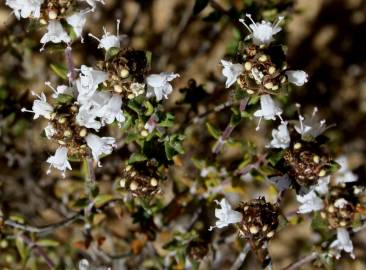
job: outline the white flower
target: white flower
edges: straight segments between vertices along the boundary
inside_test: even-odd
[[[65,178],[65,173],[66,169],[72,170],[70,169],[72,169],[67,156],[67,151],[68,151],[66,147],[60,147],[56,150],[55,155],[49,157],[46,162],[50,164],[50,166],[47,172],[48,175],[50,172],[51,167],[53,167],[63,172],[62,174]]]
[[[97,111],[96,115],[100,117],[103,125],[106,123],[107,124],[111,124],[116,119],[119,124],[125,121],[125,118],[121,109],[122,105],[122,100],[121,96],[117,95],[112,95],[104,106]]]
[[[243,71],[243,66],[240,64],[233,64],[232,62],[224,60],[221,60],[221,64],[223,65],[222,75],[226,77],[226,88],[228,88],[233,84],[234,84],[238,77]]]
[[[308,82],[308,75],[305,71],[299,70],[289,70],[285,72],[289,82],[296,85],[297,86],[301,86]]]
[[[343,250],[348,253],[350,253],[351,258],[355,259],[355,256],[353,252],[353,244],[351,240],[348,232],[346,228],[337,228],[337,239],[331,243],[330,248],[336,249],[339,253],[336,256],[337,259],[341,258],[340,257],[340,252]]]
[[[66,18],[67,23],[73,27],[74,33],[75,33],[77,37],[81,37],[83,28],[85,24],[86,20],[86,17],[87,13],[91,10],[86,10],[78,12],[77,12],[70,16]],[[83,42],[83,39],[82,40]]]
[[[20,17],[25,18],[31,17],[35,18],[39,18],[40,14],[41,6],[43,2],[43,0],[6,0],[5,4],[11,8],[12,8],[14,13],[18,20]]]
[[[345,183],[354,182],[358,180],[358,176],[351,171],[348,164],[348,160],[346,156],[341,156],[335,160],[341,167],[340,168],[337,172],[336,177],[336,184],[341,184]]]
[[[261,109],[254,112],[254,116],[260,118],[256,130],[259,130],[260,123],[263,117],[266,120],[275,120],[276,116],[280,117],[281,118],[282,111],[280,107],[274,102],[270,95],[261,95],[260,98]]]
[[[272,132],[272,136],[273,138],[268,147],[273,148],[280,148],[285,149],[289,147],[291,139],[290,138],[289,132],[287,126],[287,122],[282,122],[278,127],[278,129],[273,129]]]
[[[111,137],[100,137],[96,135],[92,134],[88,134],[85,138],[88,146],[92,151],[93,158],[98,162],[98,166],[102,166],[101,165],[99,161],[101,155],[109,155],[112,151],[115,146],[115,138]]]
[[[273,35],[274,35],[281,31],[281,27],[278,26],[281,21],[282,21],[284,17],[283,16],[279,16],[277,20],[272,24],[271,23],[266,21],[261,21],[263,22],[259,23],[254,22],[250,14],[246,14],[246,17],[248,17],[252,23],[248,26],[243,19],[238,20],[248,29],[251,34],[248,38],[252,38],[254,44],[257,45],[269,45],[274,39],[273,40]]]
[[[297,195],[296,197],[298,202],[302,204],[300,206],[298,212],[299,213],[303,213],[301,214],[308,213],[314,211],[318,211],[322,209],[324,206],[322,199],[318,197],[316,193],[314,191],[310,191],[310,192],[302,196],[301,195]]]
[[[81,126],[83,126],[87,128],[91,128],[97,131],[102,127],[102,126],[101,122],[96,120],[96,111],[85,105],[84,105],[80,107],[78,113],[76,117],[76,122]]]
[[[315,107],[311,116],[308,116],[304,117],[299,113],[299,121],[295,121],[295,125],[294,126],[295,130],[299,133],[304,140],[314,139],[321,134],[331,126],[326,126],[326,122],[324,119],[319,121],[319,119],[317,115],[318,110],[317,107]],[[301,108],[299,104],[295,105],[299,108]]]
[[[214,201],[219,205],[220,205],[221,209],[215,209],[215,215],[218,219],[216,222],[215,226],[209,228],[209,230],[211,230],[216,227],[218,228],[222,228],[227,226],[230,224],[237,223],[241,221],[243,217],[241,213],[237,211],[233,210],[228,202],[224,197],[220,202],[216,200]]]
[[[60,85],[56,87],[56,89],[50,84],[52,83],[48,81],[44,83],[55,93],[51,95],[53,98],[57,98],[58,96],[62,94],[67,95],[73,96],[73,89],[70,87],[66,85]]]
[[[99,2],[103,4],[103,5],[105,4],[104,0],[82,0],[88,3],[87,4],[92,8],[92,11],[94,11],[96,7],[96,2]]]
[[[53,111],[53,107],[46,101],[46,97],[43,92],[39,95],[35,94],[32,90],[32,95],[35,96],[37,96],[39,99],[34,100],[32,108],[32,110],[28,110],[24,108],[22,108],[21,112],[29,112],[34,113],[34,115],[33,119],[36,119],[40,117],[38,116],[42,116],[50,120],[51,114]]]
[[[89,32],[89,36],[93,37],[95,39],[100,42],[99,43],[98,48],[102,48],[106,50],[107,51],[112,48],[120,48],[121,39],[119,35],[119,30],[120,20],[117,20],[117,35],[113,35],[108,32],[107,31],[105,27],[103,27],[103,28],[104,33],[101,39],[98,38],[90,33]]]
[[[60,22],[56,20],[50,20],[47,29],[47,33],[44,34],[40,41],[43,45],[41,49],[42,51],[47,42],[59,43],[64,42],[68,44],[71,40],[67,33],[63,28]]]
[[[157,122],[159,119],[157,118],[159,117],[154,114],[153,114],[145,124],[144,127],[149,133],[153,132],[153,131],[156,127]]]
[[[173,89],[170,83],[169,82],[178,77],[179,77],[179,74],[177,74],[169,72],[162,72],[164,73],[150,75],[146,78],[147,88],[147,97],[149,98],[153,96],[155,96],[157,101],[159,101],[163,99],[163,98],[167,99],[169,94],[171,93]]]
[[[48,139],[51,139],[53,136],[54,135],[56,134],[56,131],[51,123],[47,123],[49,124],[44,128],[45,134]]]
[[[330,182],[330,176],[327,176],[319,178],[318,183],[318,184],[311,187],[311,189],[316,191],[317,193],[321,195],[326,195],[324,194],[328,193],[328,186]]]
[[[99,84],[103,82],[108,79],[108,74],[105,72],[97,70],[94,70],[93,68],[82,65],[80,70],[81,72],[79,76],[79,79],[76,80],[76,84],[79,95],[78,96],[78,101],[82,104],[88,101],[89,98],[93,96],[93,95],[97,89]]]

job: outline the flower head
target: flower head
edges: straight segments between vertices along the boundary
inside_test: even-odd
[[[25,18],[31,17],[35,18],[39,18],[40,14],[41,6],[44,0],[6,0],[5,4],[11,8],[12,8],[14,13],[18,20],[20,17]]]
[[[63,172],[62,174],[64,178],[66,169],[72,170],[70,169],[72,169],[67,156],[67,151],[68,151],[66,147],[59,147],[56,151],[54,155],[49,157],[46,162],[50,164],[49,171],[48,169],[47,174],[50,173],[51,166]]]
[[[287,126],[287,122],[282,122],[278,127],[278,129],[273,129],[272,132],[272,136],[273,138],[268,147],[273,148],[280,148],[285,149],[289,147],[291,141],[289,133]]]
[[[233,64],[232,62],[224,60],[221,60],[221,63],[223,67],[222,73],[226,78],[226,88],[228,88],[233,84],[234,84],[238,77],[243,71],[243,66],[240,64]]]
[[[299,70],[289,70],[285,72],[289,82],[297,86],[301,86],[308,82],[308,75],[305,71]]]
[[[314,211],[318,211],[322,209],[324,206],[324,204],[321,198],[320,199],[314,191],[310,191],[310,192],[302,196],[301,195],[297,195],[296,197],[298,202],[302,204],[300,206],[298,212],[299,213],[303,213],[301,214],[308,213]]]
[[[43,45],[41,49],[42,51],[47,42],[57,43],[61,43],[62,42],[69,43],[71,40],[67,33],[63,28],[60,22],[56,20],[50,20],[47,29],[47,33],[45,33],[42,37],[40,41]]]
[[[259,46],[260,45],[268,45],[274,40],[273,36],[279,32],[281,31],[281,27],[278,26],[279,24],[284,18],[283,16],[279,16],[277,20],[273,23],[267,22],[268,21],[263,21],[259,23],[254,22],[250,14],[246,14],[246,15],[252,23],[248,26],[243,19],[238,20],[248,29],[251,34],[250,34],[249,38],[252,38],[254,44]]]
[[[260,98],[261,109],[254,112],[254,116],[260,118],[258,125],[256,129],[257,130],[259,130],[260,123],[262,118],[266,120],[275,120],[276,116],[280,117],[281,119],[282,110],[274,101],[271,97],[270,95],[261,95]]]
[[[215,202],[222,208],[220,209],[215,209],[215,215],[218,219],[216,222],[216,226],[210,227],[209,231],[216,227],[218,228],[222,228],[228,226],[229,224],[236,223],[240,222],[243,218],[241,213],[237,211],[233,210],[228,202],[224,197],[220,202],[216,200]]]
[[[96,135],[92,134],[88,134],[85,138],[88,146],[92,151],[93,158],[98,162],[98,166],[102,166],[101,165],[99,161],[101,155],[109,155],[112,151],[115,146],[115,138],[111,137],[100,137]]]
[[[353,252],[353,244],[351,240],[348,232],[346,228],[337,228],[337,239],[331,243],[331,245],[329,246],[339,252],[338,253],[336,256],[337,259],[341,258],[340,257],[340,252],[343,250],[348,253],[350,253],[351,258],[355,259],[355,256]]]
[[[104,33],[101,39],[98,38],[90,33],[89,32],[89,36],[93,37],[95,39],[100,42],[99,43],[98,48],[102,48],[106,50],[107,51],[112,48],[120,48],[120,46],[121,38],[119,34],[119,30],[120,20],[117,20],[117,35],[113,35],[107,31],[105,27],[103,29]]]
[[[177,74],[169,72],[162,72],[164,73],[150,75],[146,78],[147,88],[147,97],[149,98],[153,96],[155,96],[157,101],[159,101],[163,99],[163,98],[167,99],[169,94],[171,94],[172,90],[173,90],[172,86],[169,82],[178,77],[179,77],[179,74]]]
[[[45,94],[43,92],[39,95],[38,95],[32,91],[32,95],[38,97],[38,99],[34,100],[32,108],[32,110],[28,110],[24,108],[22,108],[21,112],[29,112],[34,113],[34,115],[33,119],[36,119],[40,117],[38,116],[42,116],[50,120],[51,114],[53,111],[53,107],[47,102]]]

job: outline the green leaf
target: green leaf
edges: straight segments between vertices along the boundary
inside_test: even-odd
[[[111,59],[112,58],[118,54],[120,50],[120,48],[113,47],[111,48],[107,51],[105,56],[107,60]]]
[[[37,245],[44,247],[56,247],[60,245],[60,243],[58,241],[50,239],[41,239],[41,240],[36,241]]]
[[[172,160],[172,159],[176,154],[177,153],[174,148],[170,145],[169,141],[165,141],[164,144],[165,153],[168,160]]]
[[[69,103],[73,102],[74,98],[73,96],[65,94],[59,94],[56,100],[57,103],[60,104],[71,104]]]
[[[64,80],[67,80],[67,75],[68,71],[66,67],[64,66],[66,65],[58,64],[51,64],[50,66],[53,72],[57,75]]]
[[[130,164],[137,162],[140,162],[146,160],[147,160],[147,158],[144,154],[140,153],[133,153],[130,157],[128,161],[129,165]]]
[[[94,200],[95,206],[98,208],[110,201],[114,199],[114,196],[109,194],[100,194],[102,195],[98,195]]]
[[[175,118],[173,114],[169,113],[167,113],[165,119],[159,123],[159,126],[164,127],[172,127],[174,124],[174,120]]]
[[[25,265],[27,261],[29,255],[29,251],[28,251],[27,247],[24,242],[21,238],[20,236],[17,236],[15,240],[15,244],[19,254],[21,258],[22,264]]]
[[[216,139],[218,139],[220,137],[221,133],[220,131],[207,122],[206,125],[207,128],[209,133],[210,133],[210,135],[214,137]]]
[[[209,1],[210,0],[196,0],[195,4],[193,8],[193,14],[196,15],[198,14],[208,5]]]

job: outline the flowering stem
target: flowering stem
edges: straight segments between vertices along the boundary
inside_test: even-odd
[[[240,268],[244,262],[247,256],[247,255],[251,249],[251,247],[249,243],[247,243],[244,247],[243,249],[239,254],[236,260],[230,269],[231,270],[236,270],[240,269]]]
[[[71,85],[76,78],[76,74],[73,59],[72,53],[72,49],[71,46],[68,46],[65,50],[65,54],[66,64],[67,62],[68,74],[69,82]]]
[[[95,187],[96,183],[96,179],[94,169],[93,159],[90,157],[89,156],[86,160],[87,174],[85,185],[86,190],[89,195],[90,199],[94,198],[93,197],[93,191]]]

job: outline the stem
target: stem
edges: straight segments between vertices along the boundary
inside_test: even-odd
[[[65,50],[65,58],[68,70],[68,73],[69,83],[72,84],[76,78],[76,74],[74,65],[72,53],[72,49],[71,46],[68,46]]]
[[[87,171],[87,175],[85,183],[86,192],[88,193],[90,199],[94,198],[92,194],[96,184],[96,178],[94,170],[94,163],[92,158],[90,157],[89,156],[86,160]]]
[[[230,269],[231,270],[236,270],[240,269],[240,268],[244,262],[247,256],[247,255],[251,249],[251,247],[249,243],[247,243],[244,247],[243,249],[239,254],[236,260]]]
[[[20,236],[25,243],[26,243],[35,254],[36,255],[43,258],[46,262],[47,266],[51,269],[53,269],[55,268],[55,264],[54,263],[43,249],[43,248],[38,245],[34,242],[30,238],[23,234],[20,235]]]
[[[51,224],[39,227],[31,226],[18,223],[11,220],[5,220],[4,223],[5,225],[28,232],[45,235],[51,233],[55,230],[62,227],[67,226],[82,217],[83,211],[79,211],[79,212],[68,218],[64,220]]]
[[[295,270],[306,264],[310,263],[311,262],[317,258],[319,254],[315,252],[312,253],[302,258],[296,262],[292,263],[283,269],[284,270]]]

